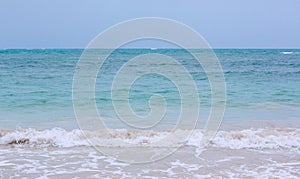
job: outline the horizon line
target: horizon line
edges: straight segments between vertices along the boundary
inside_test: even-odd
[[[266,47],[267,48],[249,47],[246,48],[242,47],[225,47],[220,48],[219,47],[215,48],[207,48],[205,49],[220,50],[228,50],[232,49],[245,50],[282,50],[287,50],[285,49],[292,50],[300,50],[300,47],[296,48],[286,48],[288,47],[274,48],[275,47],[270,48]],[[83,50],[87,48],[73,47],[75,48],[67,47],[50,47],[48,48],[0,48],[0,50],[59,50],[57,49],[66,50]],[[169,48],[162,48],[144,47],[128,47],[126,48],[116,48],[119,49],[137,49],[162,50],[167,49],[185,49],[183,48],[173,48],[175,47]],[[188,49],[193,50],[197,50],[200,48],[185,48]],[[112,49],[110,48],[105,48],[108,49]],[[93,48],[96,49],[98,48]],[[103,47],[102,49],[104,49]]]

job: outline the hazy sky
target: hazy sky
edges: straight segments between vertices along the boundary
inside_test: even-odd
[[[133,18],[148,17],[161,17],[174,19],[188,25],[193,28],[205,38],[212,47],[217,48],[300,48],[300,0],[250,0],[246,1],[238,0],[208,0],[204,1],[198,0],[183,0],[179,1],[173,0],[109,0],[105,1],[97,0],[22,0],[0,0],[0,48],[84,48],[92,38],[105,29],[119,22]]]

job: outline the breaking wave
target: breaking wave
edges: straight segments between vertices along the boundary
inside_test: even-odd
[[[146,131],[119,129],[109,130],[109,136],[105,131],[89,132],[85,137],[79,129],[69,131],[59,128],[54,128],[47,130],[27,129],[23,129],[12,131],[4,130],[0,131],[0,145],[24,145],[33,147],[38,146],[44,147],[45,146],[64,147],[87,146],[92,146],[89,141],[96,139],[101,141],[101,146],[113,147],[116,146],[120,147],[119,141],[121,140],[126,143],[141,144],[150,144],[160,140],[169,135],[176,137],[181,134],[192,131],[181,130],[169,131]],[[219,131],[214,138],[210,141],[209,146],[214,147],[237,149],[293,149],[300,150],[300,129],[292,128],[260,128],[258,129],[251,129],[228,131]],[[204,134],[203,130],[193,130],[185,145],[189,146],[200,147],[200,142]]]
[[[288,55],[289,54],[293,54],[293,52],[287,51],[283,52],[279,52],[282,54]]]

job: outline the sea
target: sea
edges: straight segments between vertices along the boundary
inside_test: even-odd
[[[86,122],[93,120],[100,120],[106,128],[96,131],[89,131],[81,126],[85,121],[85,117],[78,116],[74,104],[74,77],[83,53],[85,49],[0,49],[0,178],[300,178],[300,49],[212,49],[220,64],[226,88],[225,111],[214,133],[204,146],[201,142],[206,134],[205,125],[210,116],[211,108],[215,106],[212,100],[213,94],[209,77],[203,67],[188,50],[178,49],[114,49],[103,63],[94,79],[93,99],[99,119],[90,119],[89,112],[86,113]],[[181,113],[182,96],[189,97],[180,93],[175,82],[159,73],[154,73],[138,76],[131,85],[129,90],[114,101],[112,93],[115,78],[125,64],[134,58],[147,54],[158,54],[155,59],[156,68],[164,69],[180,78],[180,73],[161,61],[159,55],[168,56],[174,59],[187,70],[197,89],[200,107],[199,117],[192,129],[178,128],[178,117]],[[152,115],[154,123],[143,128],[138,125],[132,125],[121,119],[119,113],[115,111],[117,101],[119,107],[129,105],[134,114],[148,120],[150,114],[161,107],[155,108],[155,104],[150,102],[153,95],[165,98],[162,103],[166,109],[163,117],[159,119]],[[152,67],[143,64],[130,66],[143,72]],[[149,161],[145,153],[149,148],[158,156]],[[172,146],[182,134],[187,137],[176,146]],[[157,146],[156,141],[163,141],[167,144]],[[207,53],[204,51],[193,49],[194,53]],[[160,154],[166,148],[171,148],[170,152]],[[135,74],[125,75],[123,81]],[[162,140],[167,136],[168,141]]]

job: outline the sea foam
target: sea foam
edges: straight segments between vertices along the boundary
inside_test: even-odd
[[[167,136],[173,136],[175,142],[178,135],[189,135],[184,145],[197,147],[201,147],[200,144],[204,134],[204,131],[199,129],[192,131],[181,130],[169,131],[145,131],[121,129],[111,129],[107,131],[103,131],[85,132],[85,136],[80,129],[69,131],[59,128],[52,128],[54,129],[45,130],[27,129],[11,131],[0,131],[0,145],[13,145],[44,146],[64,147],[87,146],[93,146],[91,142],[94,140],[101,141],[101,146],[114,147],[126,147],[126,143],[131,144],[141,145],[154,143],[163,139]],[[249,129],[229,131],[219,131],[209,142],[208,146],[233,149],[293,149],[300,150],[300,129],[288,128],[260,128],[258,129]],[[122,144],[118,143],[121,139]],[[174,141],[170,141],[171,144]]]

